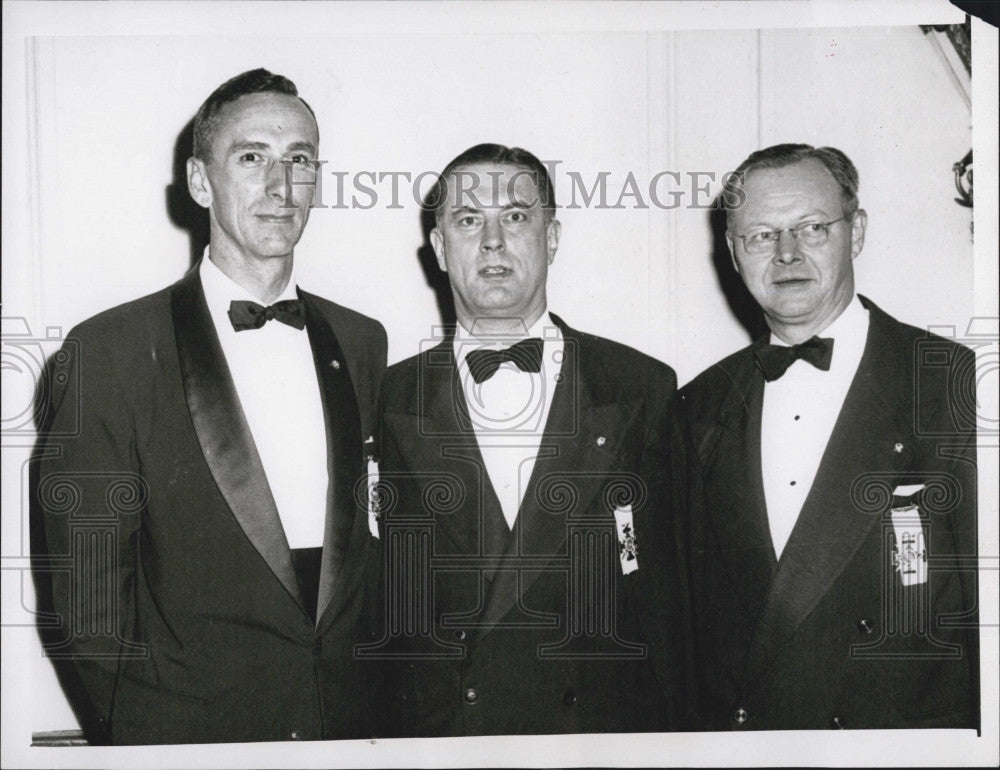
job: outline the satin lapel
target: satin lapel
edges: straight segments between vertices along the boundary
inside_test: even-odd
[[[603,367],[609,363],[591,355],[585,340],[556,319],[563,331],[565,346],[561,368],[562,380],[557,384],[537,459],[525,491],[505,560],[512,569],[501,569],[490,587],[480,622],[480,634],[485,634],[507,616],[552,560],[567,557],[567,539],[569,526],[574,517],[599,514],[613,524],[613,509],[604,502],[595,505],[594,499],[617,480],[612,471],[626,428],[633,423],[639,404],[635,402],[613,402],[611,394],[604,386]],[[527,572],[516,568],[519,564],[531,566]]]
[[[719,559],[725,566],[723,572],[729,577],[729,589],[742,599],[738,604],[746,610],[746,622],[752,625],[759,618],[773,577],[776,561],[768,523],[761,468],[760,440],[764,382],[749,353],[731,372],[731,385],[714,424],[707,426],[698,453],[705,475],[705,511],[711,531],[717,539],[717,550],[710,545],[711,557]]]
[[[366,468],[362,450],[364,440],[356,394],[342,347],[328,321],[309,299],[309,295],[300,291],[300,296],[305,300],[306,324],[322,400],[326,433],[328,475],[327,506],[317,607],[317,626],[327,614],[332,618],[362,572],[363,559],[349,559],[349,553],[362,553],[368,532],[367,512],[355,499],[355,486],[366,479]]]
[[[498,501],[486,473],[484,461],[470,419],[454,358],[452,336],[448,337],[420,357],[416,388],[411,398],[407,414],[386,415],[388,420],[399,423],[393,432],[400,442],[411,442],[400,449],[413,461],[410,467],[422,469],[417,481],[425,501],[443,499],[435,491],[447,492],[455,504],[444,505],[434,511],[435,539],[442,536],[452,542],[435,544],[435,551],[476,556],[502,555],[510,535]]]
[[[288,592],[302,606],[302,599],[289,548],[264,470],[232,380],[201,286],[197,266],[173,287],[171,298],[171,310],[182,380],[192,423],[207,464],[219,489],[244,533]]]
[[[855,480],[874,470],[892,470],[899,457],[891,451],[898,426],[913,418],[906,414],[902,400],[894,400],[886,390],[886,384],[911,376],[891,339],[880,314],[872,311],[865,350],[825,451],[815,479],[782,555],[748,662],[745,680],[749,685],[773,662],[780,659],[782,647],[792,639],[797,629],[835,582],[880,518],[859,509],[852,500],[851,489]]]

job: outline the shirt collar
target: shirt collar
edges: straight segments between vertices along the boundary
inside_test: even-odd
[[[831,338],[835,340],[833,359],[830,366],[836,365],[838,361],[855,358],[859,359],[866,343],[869,323],[869,313],[856,294],[849,304],[831,324],[815,336],[823,338]],[[770,343],[779,346],[787,346],[787,344],[772,333],[770,337]]]
[[[273,304],[264,302],[232,279],[210,260],[209,255],[210,246],[206,246],[199,269],[199,274],[207,302],[210,308],[227,312],[232,300],[246,300],[255,302],[262,305]],[[298,299],[294,268],[284,289],[274,302],[290,299]]]

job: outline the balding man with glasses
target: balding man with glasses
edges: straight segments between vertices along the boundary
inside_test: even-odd
[[[696,726],[705,729],[800,729],[934,727],[979,728],[976,580],[975,362],[971,350],[893,319],[855,291],[853,261],[862,251],[868,215],[858,207],[858,173],[848,157],[834,148],[785,143],[752,153],[737,169],[724,191],[728,244],[735,268],[763,312],[770,333],[706,370],[680,392],[679,415],[688,446],[690,559],[697,679],[701,695]]]

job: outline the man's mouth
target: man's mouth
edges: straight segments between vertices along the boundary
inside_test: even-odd
[[[487,265],[479,270],[479,274],[484,277],[490,278],[503,277],[512,274],[513,271],[509,268],[501,265]]]
[[[266,223],[283,224],[290,223],[293,219],[293,214],[287,214],[276,215],[266,214],[258,214],[256,217]]]

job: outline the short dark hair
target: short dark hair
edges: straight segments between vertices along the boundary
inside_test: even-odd
[[[845,153],[833,147],[816,147],[806,144],[788,144],[775,145],[755,152],[746,158],[735,171],[729,174],[723,188],[722,203],[727,213],[727,221],[731,212],[739,208],[745,200],[742,188],[748,174],[756,170],[782,168],[809,159],[816,159],[829,171],[840,187],[845,216],[852,216],[858,209],[859,174],[853,163]]]
[[[274,93],[283,94],[299,98],[315,120],[315,114],[310,106],[299,96],[296,85],[288,78],[272,73],[265,69],[259,68],[239,74],[228,80],[216,89],[205,101],[199,109],[194,120],[193,131],[193,156],[207,162],[211,161],[211,144],[219,122],[218,117],[222,107],[246,95],[261,93]]]
[[[552,218],[556,207],[554,187],[547,168],[533,153],[518,147],[509,147],[500,144],[482,143],[469,148],[450,161],[443,170],[431,194],[429,202],[434,209],[436,218],[439,224],[448,199],[447,178],[457,169],[467,166],[486,164],[505,164],[525,169],[532,176],[539,192],[540,202],[547,220]]]

